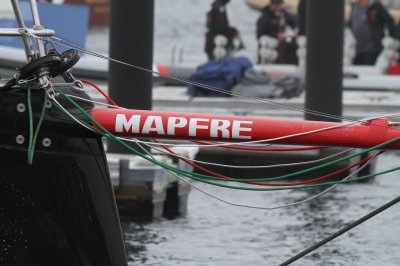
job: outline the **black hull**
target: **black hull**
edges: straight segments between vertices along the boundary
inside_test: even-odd
[[[16,105],[20,103],[26,104],[26,91],[18,91],[0,92],[0,233],[2,237],[0,256],[3,265],[66,265],[70,266],[81,265],[127,265],[119,219],[101,138],[82,129],[55,108],[48,111],[38,138],[32,167],[27,164],[27,141],[22,144],[16,143],[16,135],[22,135],[27,139],[28,112],[17,112]],[[33,95],[33,110],[40,112],[42,98],[40,92]],[[51,145],[47,148],[41,143],[44,138],[51,138]],[[75,93],[68,88],[64,88],[69,93]],[[78,113],[75,109],[69,108],[71,112]],[[86,104],[85,108],[89,109],[92,107]],[[37,124],[37,114],[34,119]]]

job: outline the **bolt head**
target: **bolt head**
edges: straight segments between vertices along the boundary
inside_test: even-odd
[[[48,100],[46,103],[45,107],[48,109],[52,108],[52,103]]]
[[[16,138],[16,142],[19,144],[23,144],[25,141],[25,139],[23,135],[18,135]]]
[[[42,145],[45,147],[50,147],[51,145],[51,139],[47,138],[44,138],[42,142]]]
[[[25,112],[26,108],[25,104],[21,103],[20,102],[17,106],[17,111],[21,113],[24,112]]]

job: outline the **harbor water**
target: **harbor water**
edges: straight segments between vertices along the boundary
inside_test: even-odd
[[[189,197],[188,215],[174,220],[161,220],[146,224],[125,223],[123,226],[130,265],[183,265],[206,266],[277,265],[293,255],[396,197],[400,195],[400,174],[395,172],[366,182],[340,186],[322,197],[299,206],[271,211],[234,207],[219,202],[193,189]],[[323,266],[329,265],[376,266],[400,266],[399,240],[400,236],[400,206],[395,206],[295,263],[292,265]],[[211,0],[156,0],[155,42],[154,57],[157,63],[169,63],[171,59],[171,48],[175,45],[181,45],[184,50],[183,63],[204,63],[206,58],[203,52],[205,26],[205,15],[211,4]],[[211,194],[236,203],[270,207],[299,201],[317,193],[315,189],[275,192],[247,192],[223,189],[197,184]],[[255,25],[259,13],[247,7],[243,0],[232,0],[228,7],[229,16],[232,24],[238,27],[247,48],[247,52],[252,59],[256,58]],[[102,52],[107,52],[107,29],[95,29],[90,34],[87,45],[91,49]],[[378,159],[377,172],[399,166],[400,152],[387,152]]]
[[[130,265],[190,265],[199,266],[214,265],[218,266],[267,265],[277,265],[346,225],[398,196],[400,184],[399,173],[395,172],[374,179],[368,182],[340,186],[320,198],[298,206],[270,211],[233,207],[219,202],[193,189],[189,197],[188,216],[173,220],[163,220],[148,224],[123,224]],[[400,232],[400,205],[393,207],[300,260],[292,265],[323,266],[331,265],[356,266],[400,266],[399,240]],[[200,185],[200,187],[217,196],[236,203],[267,207],[277,206],[302,200],[319,192],[314,189],[297,191],[275,192],[248,192],[229,190]],[[389,152],[378,158],[377,171],[398,167],[400,152]]]

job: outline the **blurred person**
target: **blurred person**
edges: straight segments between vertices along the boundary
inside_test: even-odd
[[[278,54],[275,63],[292,64],[296,64],[297,60],[296,51],[297,47],[296,42],[297,33],[294,31],[297,27],[295,17],[284,9],[284,0],[271,0],[270,4],[262,9],[262,13],[257,22],[257,38],[260,42],[262,36],[268,36],[277,40],[277,50]],[[259,55],[259,61],[260,59],[260,53]]]
[[[298,6],[297,12],[298,26],[298,32],[299,36],[305,36],[306,34],[306,16],[307,0],[300,0]]]
[[[396,30],[393,19],[388,12],[384,5],[378,1],[362,0],[358,0],[353,5],[350,13],[349,26],[352,31],[357,42],[356,49],[356,55],[353,63],[356,65],[374,65],[383,48],[382,44],[382,40],[385,36],[385,30],[387,29],[390,36],[394,38],[396,35]]]
[[[206,25],[207,29],[205,47],[205,51],[207,55],[209,60],[215,60],[216,58],[214,52],[216,46],[215,42],[219,40],[214,38],[220,35],[224,36],[227,39],[225,44],[222,37],[222,44],[228,51],[234,48],[233,42],[234,38],[239,36],[239,31],[235,27],[231,27],[228,18],[226,7],[230,0],[215,0],[212,4],[211,10],[207,14],[207,18]],[[221,40],[221,38],[218,39]]]

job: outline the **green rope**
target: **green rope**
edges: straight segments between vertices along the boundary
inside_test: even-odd
[[[28,149],[28,165],[31,165],[32,163],[30,160],[30,159],[29,155],[32,148],[33,140],[33,118],[32,106],[31,97],[32,91],[31,93],[31,89],[33,88],[29,87],[27,89],[27,98],[28,112],[29,130]]]
[[[191,177],[192,179],[205,183],[216,186],[228,188],[233,189],[243,190],[258,191],[272,191],[285,190],[302,189],[318,187],[334,185],[339,184],[344,184],[353,183],[358,181],[367,179],[373,177],[382,175],[400,170],[400,167],[396,167],[391,169],[372,174],[367,175],[346,180],[338,181],[323,182],[321,183],[311,184],[299,186],[276,187],[272,188],[264,188],[244,187],[227,185],[210,181],[195,177]]]
[[[44,98],[40,116],[38,123],[36,127],[35,132],[33,137],[32,142],[30,149],[28,149],[28,164],[32,166],[36,143],[39,132],[46,112],[46,105],[48,97],[46,92],[45,94],[44,92]]]
[[[400,167],[398,167],[385,171],[343,181],[335,181],[299,186],[295,186],[279,188],[265,188],[243,187],[227,185],[206,180],[209,179],[216,178],[214,177],[185,171],[150,158],[134,149],[133,148],[117,138],[94,119],[73,100],[62,92],[57,90],[61,95],[77,108],[103,132],[100,132],[102,135],[121,145],[135,154],[155,164],[168,170],[170,170],[189,178],[202,182],[213,185],[227,188],[236,189],[258,191],[273,191],[280,190],[299,189],[325,186],[335,184],[340,184],[349,183],[392,172],[400,170]],[[331,165],[338,161],[342,161],[364,153],[384,147],[400,140],[400,137],[386,142],[370,148],[351,157],[348,156],[344,159],[340,159],[324,165]],[[307,169],[305,170],[290,174],[284,176],[293,176],[297,173],[306,173],[311,171]],[[87,126],[96,130],[94,127],[80,120],[79,120]],[[218,181],[232,181],[227,179],[218,179]],[[246,182],[248,182],[253,179],[242,179]],[[313,170],[322,168],[311,167]],[[253,180],[260,181],[260,179],[255,179]],[[278,178],[285,177],[283,176]]]
[[[48,97],[47,98],[47,93],[44,93],[44,98],[40,116],[38,123],[35,130],[34,129],[33,121],[32,100],[32,87],[27,87],[27,96],[28,112],[29,128],[28,153],[27,157],[28,165],[32,165],[34,156],[36,143],[37,139],[42,123],[43,122],[46,110],[46,104]]]
[[[400,138],[396,138],[391,140],[359,152],[357,153],[351,154],[324,164],[296,172],[289,174],[281,176],[270,178],[247,179],[241,178],[235,178],[233,181],[241,182],[246,181],[246,182],[269,181],[278,180],[293,177],[298,175],[307,173],[327,167],[355,157],[369,152],[383,148],[385,146],[398,142]],[[60,94],[74,105],[99,128],[105,132],[111,135],[113,135],[103,127],[96,121],[84,110],[74,101],[69,97],[63,93],[59,92]],[[195,173],[187,172],[189,174],[193,174],[197,177],[202,178],[209,178],[214,180],[229,181],[224,178],[219,178],[207,175],[204,175]],[[233,180],[228,180],[231,181]]]

